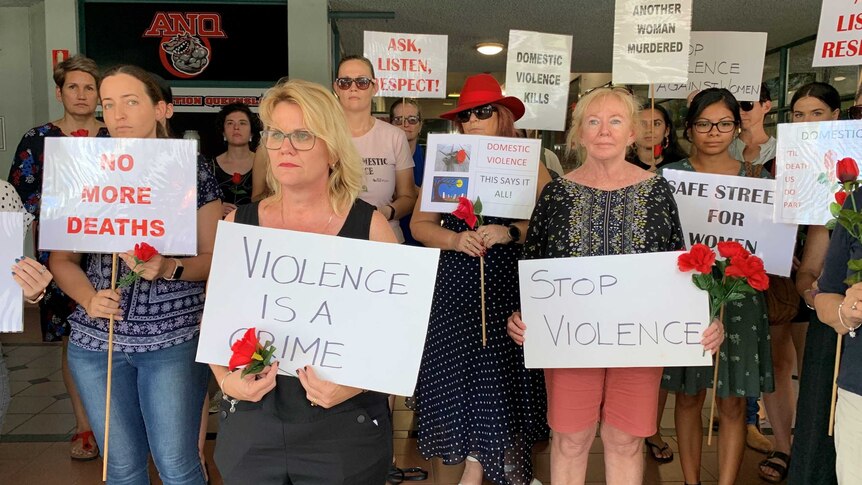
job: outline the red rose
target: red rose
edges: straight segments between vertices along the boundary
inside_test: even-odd
[[[247,330],[241,339],[237,341],[232,345],[231,349],[233,353],[229,362],[229,369],[234,370],[239,367],[247,365],[251,363],[253,359],[253,355],[258,352],[260,345],[256,333],[256,329],[253,327]]]
[[[237,185],[241,183],[242,179],[242,175],[238,172],[234,172],[232,176],[231,181],[234,185]]]
[[[80,130],[72,131],[70,134],[71,136],[76,137],[87,137],[89,133],[88,130],[84,129],[78,129]]]
[[[731,259],[739,256],[746,257],[751,254],[739,243],[735,241],[724,241],[717,244],[717,248],[719,253],[722,257]]]
[[[748,278],[747,281],[750,286],[756,290],[761,291],[766,291],[769,286],[769,278],[765,272],[761,272],[753,275]]]
[[[694,244],[689,252],[680,255],[678,259],[678,264],[679,270],[685,272],[695,270],[701,273],[707,274],[711,272],[712,266],[715,261],[715,254],[708,246],[701,244]]]
[[[729,277],[734,277],[745,278],[752,287],[761,291],[768,288],[768,277],[765,272],[763,261],[758,256],[751,256],[747,257],[740,257],[732,258],[731,263],[725,270],[725,275]]]
[[[456,155],[456,159],[458,164],[463,164],[464,162],[467,158],[467,154],[465,150],[463,149],[458,150],[458,151]]]
[[[134,248],[134,256],[139,260],[143,262],[147,262],[153,257],[159,253],[155,248],[144,242],[136,244]]]
[[[834,194],[835,197],[835,201],[839,204],[837,205],[843,206],[845,201],[847,197],[847,193],[843,191],[839,191]]]
[[[464,221],[470,229],[474,229],[476,227],[477,219],[472,201],[465,197],[459,197],[459,203],[457,208],[452,213],[454,216]]]
[[[845,157],[837,162],[836,171],[837,178],[841,183],[852,182],[858,178],[859,174],[859,169],[855,160],[849,157]]]

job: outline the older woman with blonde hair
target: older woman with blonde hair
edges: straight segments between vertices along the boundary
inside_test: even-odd
[[[524,258],[560,258],[673,251],[684,248],[683,235],[672,190],[666,180],[627,162],[625,156],[627,147],[635,141],[638,104],[627,90],[620,88],[600,88],[588,94],[577,103],[568,137],[569,145],[576,147],[582,164],[570,173],[548,184],[540,197],[531,219],[524,250]],[[612,484],[641,484],[643,477],[642,441],[656,431],[657,399],[662,367],[637,368],[589,368],[545,369],[548,398],[548,421],[554,432],[551,451],[551,483],[584,484],[589,451],[600,421],[607,483]],[[516,311],[509,319],[508,332],[516,343],[523,344],[527,326]],[[702,342],[705,349],[714,352],[722,340],[721,324],[715,323],[704,332]]]
[[[243,377],[223,366],[210,365],[225,396],[215,457],[225,483],[270,483],[383,484],[386,478],[392,455],[391,426],[386,395],[320,380],[311,366],[298,370],[298,378],[277,375],[278,367],[276,362],[260,374]],[[320,85],[300,80],[291,80],[268,90],[260,105],[260,117],[263,122],[262,143],[268,153],[267,184],[272,194],[261,201],[240,207],[225,218],[231,222],[325,235],[394,243],[396,239],[385,217],[371,205],[359,199],[363,182],[362,161],[353,144],[340,107],[334,96]]]

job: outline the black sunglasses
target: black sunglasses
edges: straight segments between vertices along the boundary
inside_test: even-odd
[[[740,101],[739,104],[741,110],[747,112],[752,110],[754,106],[754,102],[750,101]]]
[[[862,105],[856,105],[848,108],[847,110],[848,118],[856,120],[862,119]]]
[[[337,87],[342,90],[348,90],[351,86],[354,82],[356,86],[359,90],[367,90],[374,82],[373,80],[366,77],[351,78],[349,77],[340,77],[335,80]]]
[[[486,104],[481,106],[465,110],[457,113],[456,116],[457,121],[464,123],[469,122],[471,115],[475,115],[478,120],[488,120],[494,113],[498,111],[496,107],[490,104]]]
[[[421,122],[421,118],[415,115],[411,115],[406,117],[398,116],[393,117],[391,121],[392,125],[401,125],[405,122],[410,125],[415,125]]]

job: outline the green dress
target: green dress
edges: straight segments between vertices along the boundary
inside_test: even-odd
[[[757,397],[763,392],[773,392],[774,385],[770,338],[766,303],[762,291],[743,299],[728,303],[725,308],[724,323],[726,337],[720,349],[719,381],[717,387],[717,397]],[[713,387],[713,367],[708,366],[700,367],[666,367],[662,379],[662,388],[672,392],[693,395],[704,389]],[[673,170],[696,171],[687,158],[663,167],[659,171]],[[745,167],[741,162],[739,176],[746,176]],[[766,170],[761,172],[761,178],[772,178]]]

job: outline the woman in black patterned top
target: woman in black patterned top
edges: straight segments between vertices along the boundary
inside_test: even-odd
[[[223,215],[227,215],[241,205],[250,203],[252,194],[253,163],[255,156],[255,151],[260,139],[260,124],[256,115],[244,103],[232,103],[223,107],[218,114],[216,128],[222,132],[227,151],[212,159],[213,170],[223,195]]]
[[[572,127],[568,135],[569,147],[577,147],[583,165],[546,186],[534,210],[524,249],[525,258],[573,257],[643,253],[678,250],[684,247],[683,236],[671,188],[666,180],[625,161],[626,147],[635,141],[638,106],[633,97],[622,88],[599,88],[581,99],[574,110]],[[598,421],[602,422],[601,430],[607,481],[611,483],[641,483],[643,474],[642,440],[655,432],[658,393],[662,370],[659,366],[638,368],[570,368],[545,370],[548,404],[548,421],[554,432],[551,453],[551,483],[584,483],[587,459]],[[720,324],[714,323],[704,332],[703,343],[707,350],[714,351],[720,344],[723,333]],[[523,344],[526,327],[517,311],[509,320],[508,333],[519,344]]]

